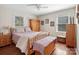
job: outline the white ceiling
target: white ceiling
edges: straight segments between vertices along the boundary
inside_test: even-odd
[[[36,15],[41,15],[53,12],[65,9],[74,7],[76,5],[72,4],[42,4],[42,6],[47,6],[49,8],[40,8],[40,10],[39,10],[33,6],[27,6],[27,4],[2,4],[4,5],[0,5],[0,6],[9,8],[10,9],[16,10],[24,12],[28,12],[33,14]]]

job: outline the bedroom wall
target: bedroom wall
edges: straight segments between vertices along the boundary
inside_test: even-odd
[[[55,12],[44,15],[39,16],[40,20],[44,20],[45,22],[45,19],[49,19],[49,21],[54,21],[55,22],[55,26],[51,27],[50,26],[50,22],[49,24],[45,24],[42,26],[41,24],[41,30],[45,31],[49,31],[50,32],[52,36],[60,36],[65,37],[66,36],[65,32],[58,32],[56,31],[57,21],[57,17],[60,16],[74,16],[75,14],[75,8],[72,8],[68,9],[62,10]]]
[[[76,31],[77,29],[76,36],[77,38],[76,43],[77,47],[76,45],[77,48],[77,51],[76,51],[79,56],[79,27],[78,20],[79,20],[76,16],[76,19],[77,27]],[[77,4],[76,6],[76,15],[77,16],[78,9],[77,8]]]
[[[23,16],[24,18],[24,26],[26,26],[27,25],[28,27],[28,21],[30,18],[34,18],[37,17],[29,13],[26,13],[15,10],[10,9],[6,8],[4,8],[0,6],[0,27],[6,26],[15,27],[15,23],[14,22],[15,16]],[[65,33],[63,32],[58,32],[57,34],[56,29],[56,24],[57,26],[56,21],[58,16],[74,16],[75,14],[75,8],[70,8],[72,9],[68,9],[55,12],[44,15],[38,16],[40,17],[40,21],[41,20],[49,19],[49,21],[54,21],[55,22],[55,26],[51,27],[50,28],[50,24],[46,24],[42,26],[41,25],[41,30],[44,31],[49,31],[50,32],[52,36],[61,35],[61,36],[65,36]]]
[[[0,27],[6,26],[15,27],[15,26],[14,22],[15,16],[20,16],[24,17],[24,26],[26,26],[27,25],[28,27],[28,20],[31,18],[35,18],[35,16],[29,13],[21,12],[19,11],[6,8],[0,6]]]
[[[77,54],[79,54],[79,24],[77,24],[77,42],[76,40],[77,46]]]

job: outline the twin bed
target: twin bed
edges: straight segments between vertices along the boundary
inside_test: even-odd
[[[20,49],[22,53],[29,54],[30,54],[34,51],[32,51],[33,45],[34,42],[38,40],[42,39],[50,35],[49,34],[48,32],[35,32],[29,31],[31,32],[13,32],[12,34],[12,38],[13,42],[17,45],[15,46]]]
[[[12,34],[12,40],[14,44],[15,42],[17,49],[18,47],[21,51],[21,52],[26,54],[27,55],[28,55],[34,52],[33,48],[34,46],[33,45],[35,42],[45,38],[49,36],[49,32],[43,32],[45,31],[41,32],[43,31],[38,32],[34,32],[29,29],[31,28],[26,28],[26,30],[23,29],[25,28],[23,28],[16,30],[15,28],[12,32],[11,30]],[[47,41],[45,40],[44,42],[44,39],[42,43]],[[50,50],[50,48],[47,49]],[[53,43],[53,45],[54,45],[54,44]],[[48,46],[49,46],[49,45],[48,44]],[[51,46],[52,48],[52,45]],[[39,48],[38,47],[38,49],[39,49]]]

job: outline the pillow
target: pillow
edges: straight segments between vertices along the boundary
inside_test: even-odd
[[[25,32],[30,32],[33,31],[29,28],[31,27],[25,27]]]
[[[15,32],[25,32],[24,29],[24,27],[17,27],[16,29],[15,27]]]

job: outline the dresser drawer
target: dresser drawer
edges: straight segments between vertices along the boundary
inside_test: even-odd
[[[5,46],[9,44],[11,44],[11,42],[10,35],[8,34],[6,35],[4,35],[0,36],[0,47]]]
[[[8,36],[4,36],[3,39],[10,39],[10,37]]]
[[[4,40],[6,38],[10,38],[12,36],[8,34],[9,35],[3,35]]]
[[[4,46],[5,44],[6,46],[6,40],[2,39],[0,39],[0,47]]]

